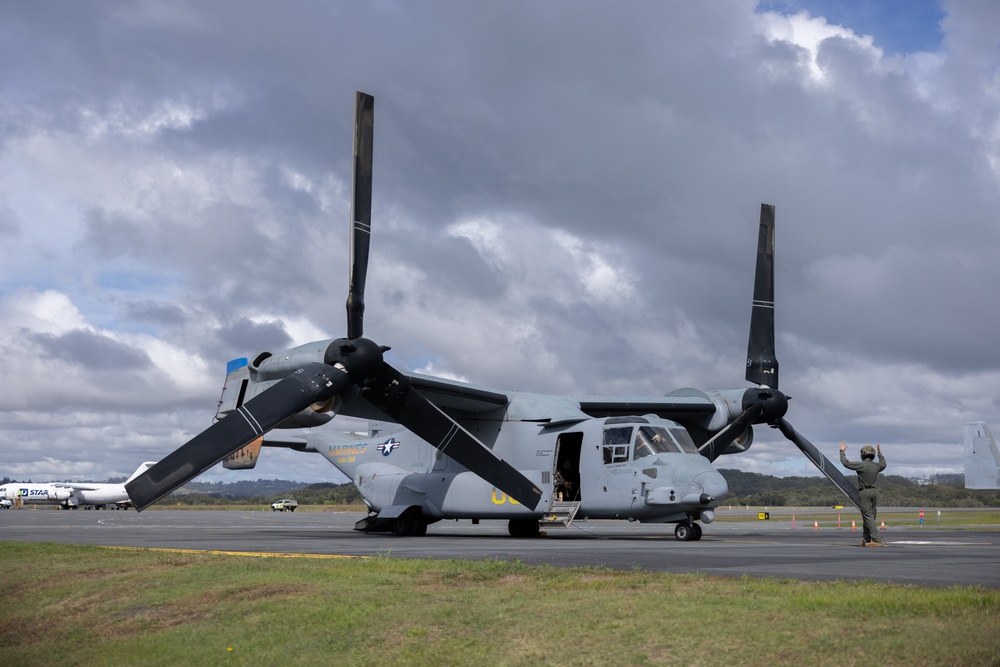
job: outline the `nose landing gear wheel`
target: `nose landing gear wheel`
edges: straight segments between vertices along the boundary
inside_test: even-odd
[[[691,522],[682,522],[677,524],[675,531],[675,536],[678,541],[693,541],[700,540],[702,536],[702,530],[699,524]]]

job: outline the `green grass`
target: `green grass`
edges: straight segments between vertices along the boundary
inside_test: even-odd
[[[785,579],[727,578],[582,568],[529,567],[518,562],[453,560],[269,558],[0,542],[0,595],[6,612],[0,625],[0,652],[6,664],[169,665],[632,665],[655,664],[686,665],[1000,665],[1000,591],[975,588],[928,589],[868,582],[811,583]]]

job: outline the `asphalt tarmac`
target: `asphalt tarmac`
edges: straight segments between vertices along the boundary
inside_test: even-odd
[[[673,537],[673,525],[642,524],[619,521],[579,521],[567,528],[549,529],[541,539],[509,538],[505,522],[444,521],[431,525],[425,537],[397,537],[382,533],[363,534],[353,530],[354,523],[365,515],[354,512],[292,512],[200,510],[59,511],[52,509],[0,510],[0,540],[128,547],[250,553],[313,555],[320,557],[382,557],[450,559],[516,559],[529,565],[582,566],[673,572],[695,572],[728,577],[744,576],[788,578],[813,581],[866,580],[933,587],[976,586],[1000,589],[1000,530],[937,527],[886,529],[882,535],[890,544],[883,548],[860,548],[861,529],[851,530],[849,520],[839,529],[835,524],[816,529],[811,522],[772,521],[718,522],[705,526],[701,541],[679,542]]]

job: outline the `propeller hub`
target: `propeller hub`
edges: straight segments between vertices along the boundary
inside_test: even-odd
[[[744,392],[742,406],[744,410],[754,405],[759,405],[763,411],[755,423],[766,423],[771,424],[780,419],[786,414],[788,406],[788,397],[779,390],[766,387],[748,389]]]
[[[368,387],[379,372],[383,365],[383,354],[388,348],[377,344],[369,339],[361,337],[353,339],[344,338],[333,341],[328,347],[324,356],[324,363],[333,366],[340,364],[358,387]]]

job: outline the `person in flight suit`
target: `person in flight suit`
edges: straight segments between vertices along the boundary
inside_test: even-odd
[[[841,464],[850,470],[856,471],[859,487],[860,503],[863,520],[863,540],[860,546],[884,546],[885,544],[880,535],[876,524],[877,508],[877,493],[875,486],[878,475],[886,466],[886,461],[878,444],[875,448],[866,444],[861,450],[862,462],[849,461],[845,455],[846,443],[840,442],[840,456]],[[878,463],[874,462],[877,449]]]

